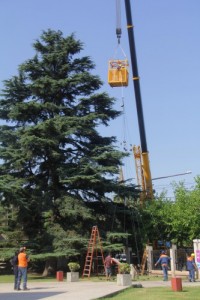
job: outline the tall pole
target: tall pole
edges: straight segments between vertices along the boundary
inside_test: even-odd
[[[136,53],[134,35],[132,20],[131,9],[130,0],[124,0],[125,2],[126,16],[127,22],[127,26],[129,42],[131,61],[132,66],[133,80],[135,95],[136,104],[138,119],[140,137],[141,145],[142,165],[143,169],[143,173],[145,181],[145,188],[146,198],[153,199],[152,182],[149,161],[147,145],[145,129],[143,113],[142,101],[141,97],[140,84],[138,70]]]
[[[140,136],[141,144],[141,148],[142,152],[146,152],[148,151],[147,146],[145,128],[143,113],[142,101],[140,87],[140,80],[138,72],[137,60],[136,53],[134,35],[133,27],[132,22],[131,8],[130,4],[130,0],[125,0],[126,15],[127,21],[127,26],[129,42],[131,60],[133,77],[133,81],[135,93],[136,106],[137,110],[138,119]]]

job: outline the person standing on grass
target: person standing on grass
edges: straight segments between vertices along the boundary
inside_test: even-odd
[[[156,263],[155,264],[156,267],[158,264],[161,264],[162,269],[163,273],[163,278],[164,276],[163,280],[165,281],[168,281],[168,266],[171,259],[169,256],[167,256],[165,251],[162,251],[160,257]]]
[[[110,273],[112,273],[111,269],[112,265],[112,258],[110,252],[107,257],[105,259],[105,264],[106,276],[106,280],[110,280],[112,274]]]
[[[187,269],[189,272],[189,281],[191,282],[195,282],[195,272],[196,268],[195,259],[194,260],[195,255],[193,252],[191,255],[187,257]]]
[[[21,282],[22,279],[23,281],[23,290],[28,290],[27,285],[27,271],[28,263],[30,260],[26,253],[25,254],[26,247],[21,247],[18,256],[18,275],[17,290],[21,290],[20,286]]]

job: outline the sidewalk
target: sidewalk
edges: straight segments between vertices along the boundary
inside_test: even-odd
[[[13,291],[13,284],[0,284],[0,300],[42,300],[40,299],[47,300],[94,300],[101,297],[120,291],[128,287],[119,286],[114,282],[93,282],[87,281],[71,282],[69,283],[65,281],[61,282],[30,282],[29,285],[30,291]],[[141,281],[133,281],[133,286],[140,284],[145,288],[156,287],[171,287],[171,281],[166,282],[162,281]],[[182,282],[183,289],[185,285],[186,286],[200,286],[200,281],[192,283],[184,280]]]
[[[126,288],[122,286],[117,286],[116,282],[93,282],[87,281],[71,282],[69,283],[65,281],[61,282],[44,282],[46,283],[38,282],[32,282],[28,283],[29,291],[13,291],[13,284],[0,284],[0,300],[38,300],[42,299],[47,300],[89,300],[96,299],[103,296],[117,292]]]

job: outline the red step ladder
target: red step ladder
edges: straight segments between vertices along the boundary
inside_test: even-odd
[[[88,244],[88,248],[86,258],[83,272],[82,277],[86,276],[89,278],[91,274],[91,271],[97,275],[99,274],[99,267],[101,267],[105,273],[105,266],[104,259],[103,250],[100,237],[99,231],[97,226],[93,226],[92,229],[91,236]]]

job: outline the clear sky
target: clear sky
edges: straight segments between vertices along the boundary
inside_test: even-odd
[[[200,0],[131,0],[133,22],[141,91],[147,142],[152,178],[182,173],[191,169],[193,174],[189,175],[153,181],[154,187],[159,194],[164,189],[168,189],[170,197],[170,182],[175,181],[184,181],[189,190],[194,184],[194,177],[200,174],[200,161],[198,157],[200,145],[199,131],[200,93],[200,16]],[[108,59],[124,59],[124,53],[130,62],[130,57],[125,12],[124,1],[121,0],[121,23],[122,27],[121,50],[117,45],[117,40],[115,32],[116,24],[116,0],[0,0],[0,36],[1,40],[0,53],[0,90],[3,86],[2,81],[16,75],[18,66],[26,60],[33,57],[34,53],[32,43],[39,38],[43,30],[51,29],[56,30],[61,30],[65,37],[75,32],[75,37],[83,42],[84,46],[81,56],[86,55],[90,56],[96,65],[95,74],[99,75],[104,83],[102,90],[107,92],[111,96],[116,98],[116,108],[122,110],[122,97],[125,103],[123,116],[110,124],[109,128],[103,130],[103,134],[117,136],[119,149],[123,151],[124,145],[129,152],[131,145],[140,145],[140,141],[133,85],[131,79],[128,88],[111,88],[107,82]],[[124,162],[124,179],[136,177],[132,154],[129,159]]]

